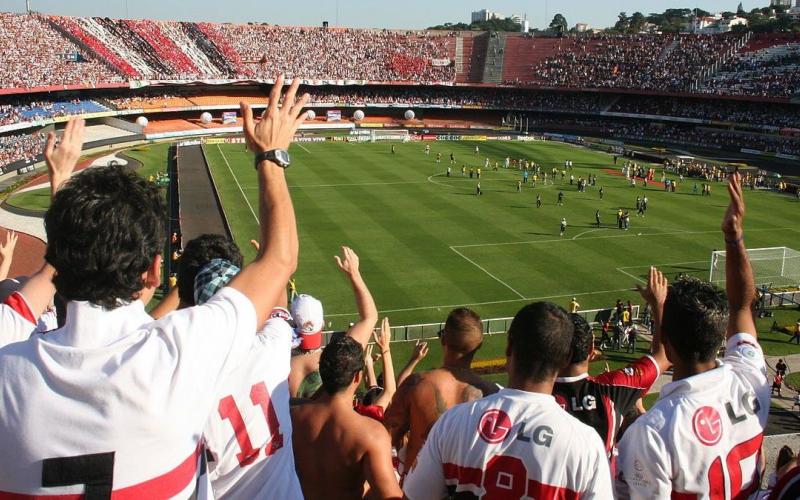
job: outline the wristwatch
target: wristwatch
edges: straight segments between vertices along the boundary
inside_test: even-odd
[[[285,169],[290,166],[290,157],[287,151],[282,149],[276,149],[258,153],[255,157],[255,166],[257,170],[259,164],[264,161],[270,161]]]

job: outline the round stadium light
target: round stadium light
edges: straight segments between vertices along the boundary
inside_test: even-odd
[[[364,119],[365,115],[364,111],[359,109],[360,110],[356,110],[353,116],[355,120],[359,121]]]
[[[415,117],[415,112],[412,110],[407,110],[404,114],[405,119],[408,120],[413,120]]]
[[[316,114],[313,110],[309,110],[306,112],[307,120],[312,121],[316,118]]]
[[[207,112],[203,112],[200,117],[200,121],[204,124],[207,124],[211,122],[213,118],[212,117],[211,113]]]
[[[145,116],[141,116],[136,119],[136,124],[142,127],[147,127],[149,121]]]

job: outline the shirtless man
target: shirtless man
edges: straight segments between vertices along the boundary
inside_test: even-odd
[[[291,312],[296,324],[297,341],[292,353],[291,368],[288,382],[291,398],[309,398],[315,394],[321,385],[319,369],[322,339],[322,331],[325,325],[321,303],[316,299],[307,295],[300,295],[292,303]],[[335,259],[338,266],[348,277],[353,288],[360,320],[349,329],[348,334],[363,345],[367,343],[378,320],[378,313],[373,299],[359,271],[359,260],[357,254],[349,247],[342,247],[342,257],[336,256]]]
[[[364,345],[349,335],[333,338],[321,354],[319,368],[322,381],[322,391],[316,399],[292,408],[292,418],[294,428],[292,438],[297,472],[305,498],[309,500],[335,498],[363,498],[365,482],[369,485],[369,498],[400,499],[402,495],[392,464],[390,436],[382,425],[373,419],[359,415],[353,409],[353,397],[362,380],[362,372],[364,368]]]
[[[385,424],[391,433],[394,443],[400,443],[408,431],[409,437],[403,464],[403,472],[407,472],[415,460],[425,441],[432,426],[445,411],[458,404],[478,399],[497,392],[498,387],[483,380],[469,368],[473,357],[482,344],[483,332],[480,317],[474,312],[466,308],[458,308],[449,313],[441,339],[443,350],[443,367],[427,372],[414,374],[404,381],[398,389],[385,415]]]

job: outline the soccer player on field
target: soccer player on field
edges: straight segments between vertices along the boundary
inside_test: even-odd
[[[394,154],[396,153],[396,146],[393,144],[391,147],[391,153]]]
[[[537,208],[541,208],[542,204],[541,194],[537,193],[536,200],[536,204]]]
[[[437,163],[441,163],[441,152],[437,152],[436,164]]]
[[[566,231],[567,227],[567,223],[566,218],[562,218],[560,222],[560,236],[563,237]]]
[[[564,195],[562,191],[559,191],[558,196],[558,205],[563,205],[563,203]]]
[[[596,224],[598,228],[600,227],[601,223],[600,210],[598,209],[595,214]]]
[[[430,153],[430,145],[428,144],[426,144],[425,149],[425,155],[429,155]]]
[[[519,180],[517,182],[517,192],[521,192],[522,182],[523,181]]]
[[[452,498],[556,498],[613,499],[608,461],[600,439],[594,430],[564,412],[551,394],[558,372],[569,362],[573,327],[567,312],[553,303],[541,302],[528,305],[518,312],[509,328],[506,352],[508,361],[509,387],[491,396],[454,407],[445,413],[433,427],[415,465],[404,481],[404,493],[409,500]]]
[[[653,408],[629,427],[619,445],[618,493],[621,498],[696,498],[700,499],[745,498],[757,489],[760,483],[760,453],[770,402],[770,391],[763,352],[759,346],[751,307],[756,294],[752,270],[743,239],[743,222],[745,206],[739,174],[735,173],[729,179],[728,188],[730,203],[721,225],[727,251],[726,268],[727,301],[724,293],[711,285],[692,278],[680,278],[669,286],[660,329],[667,356],[673,365],[673,382],[663,387]],[[721,363],[716,360],[716,353],[727,335],[725,355]]]

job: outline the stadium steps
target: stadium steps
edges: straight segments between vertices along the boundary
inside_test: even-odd
[[[500,84],[503,80],[503,71],[506,34],[494,32],[489,34],[485,55],[485,61],[482,79],[480,80],[484,83]]]
[[[658,58],[658,63],[663,63],[672,53],[677,47],[680,41],[677,40],[673,40],[662,52]]]

